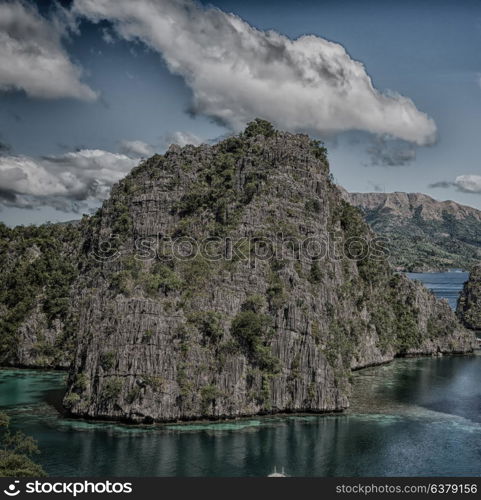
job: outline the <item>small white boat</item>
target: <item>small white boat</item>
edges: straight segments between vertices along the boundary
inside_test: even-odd
[[[275,468],[274,466],[274,470],[270,475],[269,473],[268,477],[288,477],[286,473],[285,475],[284,467],[282,468],[282,472],[277,472],[276,466]]]

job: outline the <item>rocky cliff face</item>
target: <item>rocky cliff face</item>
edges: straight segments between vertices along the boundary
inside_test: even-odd
[[[38,227],[33,226],[10,229],[0,223],[0,365],[32,367],[69,368],[73,356],[74,312],[71,308],[73,291],[72,287],[77,277],[82,237],[82,223],[69,225],[57,224],[49,224]]]
[[[36,366],[66,366],[71,362],[69,388],[64,403],[72,415],[143,422],[228,417],[274,412],[341,410],[348,405],[350,370],[391,360],[398,355],[468,352],[474,347],[474,336],[461,326],[446,302],[438,300],[420,284],[393,273],[385,260],[385,250],[360,216],[331,182],[325,149],[305,136],[274,131],[267,122],[252,122],[244,133],[213,146],[172,147],[165,155],[149,158],[118,184],[97,214],[75,226],[1,229],[2,275],[0,322],[2,363]]]
[[[474,347],[473,335],[460,326],[446,302],[438,301],[425,288],[391,272],[379,246],[357,210],[343,200],[339,191],[331,182],[324,148],[307,136],[276,132],[265,122],[255,122],[242,134],[213,146],[172,147],[164,156],[156,155],[139,166],[113,189],[111,198],[91,221],[85,237],[80,275],[75,285],[74,309],[78,312],[75,355],[65,404],[73,415],[146,421],[228,417],[274,412],[341,410],[348,405],[350,370],[387,361],[398,355],[467,352]]]
[[[426,195],[418,193],[350,193],[344,192],[346,200],[361,209],[368,223],[377,234],[386,237],[390,253],[390,261],[395,268],[411,271],[427,271],[446,270],[450,268],[461,268],[468,269],[477,264],[481,258],[481,211],[450,201],[438,201]]]
[[[469,279],[464,285],[463,290],[458,301],[457,310],[457,314],[462,323],[467,327],[477,332],[481,337],[481,265],[478,265],[471,271]]]

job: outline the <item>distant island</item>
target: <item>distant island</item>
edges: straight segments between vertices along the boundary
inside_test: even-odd
[[[390,253],[390,262],[394,269],[413,272],[446,271],[450,269],[460,269],[469,270],[481,261],[481,211],[452,201],[438,201],[425,194],[396,192],[390,193],[349,193],[343,191],[350,203],[361,209],[367,222],[378,235],[385,237]]]

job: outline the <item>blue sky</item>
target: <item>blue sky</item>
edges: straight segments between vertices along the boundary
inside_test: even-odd
[[[394,2],[389,0],[371,1],[215,1],[200,7],[187,0],[138,0],[151,14],[142,17],[121,0],[63,2],[63,11],[52,2],[36,4],[15,0],[0,3],[0,35],[11,44],[0,43],[0,150],[0,220],[10,225],[74,219],[99,205],[113,183],[126,174],[141,157],[164,150],[170,142],[210,141],[238,130],[259,109],[280,128],[309,132],[327,142],[332,172],[339,183],[351,191],[398,191],[421,192],[481,208],[481,51],[481,1]],[[290,42],[305,34],[317,37],[298,43]],[[37,70],[31,58],[46,57]],[[230,80],[224,69],[231,63],[234,78]],[[26,58],[27,65],[13,64],[14,58]],[[39,57],[29,43],[42,47]],[[43,68],[56,60],[47,76]],[[366,90],[368,76],[374,88]],[[267,29],[279,34],[265,35]],[[163,24],[168,16],[172,25]],[[280,95],[278,102],[270,94]]]

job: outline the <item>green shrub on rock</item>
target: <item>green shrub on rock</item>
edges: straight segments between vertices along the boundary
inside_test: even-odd
[[[258,135],[262,135],[266,137],[271,137],[275,134],[275,130],[271,123],[265,120],[257,118],[255,120],[248,123],[246,128],[244,131],[244,136],[248,138],[257,136]]]
[[[272,336],[272,320],[270,316],[247,310],[237,314],[232,323],[231,330],[232,335],[236,338],[242,347],[246,350],[247,354],[260,368],[270,372],[278,372],[278,360],[273,357],[268,342]]]
[[[22,432],[11,433],[9,429],[10,419],[5,413],[0,412],[0,477],[41,477],[47,475],[41,466],[32,461],[31,457],[36,454],[40,453],[36,441],[32,438],[23,434]]]
[[[122,390],[123,385],[122,380],[118,377],[115,377],[108,379],[104,386],[102,390],[102,400],[109,401],[114,400],[118,397]]]

